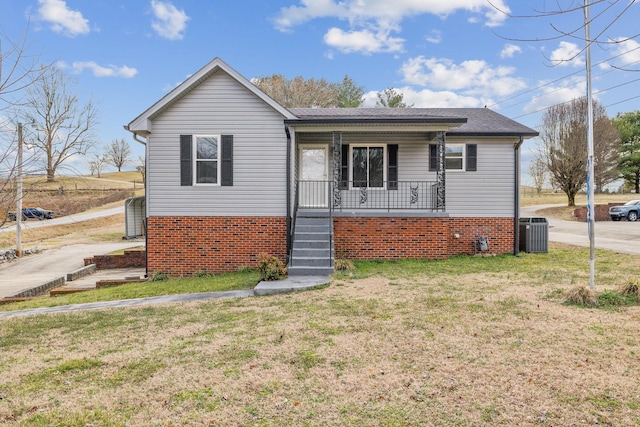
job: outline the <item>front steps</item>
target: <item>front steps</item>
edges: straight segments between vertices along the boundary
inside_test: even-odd
[[[288,276],[315,276],[328,275],[334,273],[334,254],[332,236],[333,232],[332,225],[332,219],[327,216],[318,216],[311,212],[309,213],[299,212],[296,220],[293,239],[293,247],[288,269]]]

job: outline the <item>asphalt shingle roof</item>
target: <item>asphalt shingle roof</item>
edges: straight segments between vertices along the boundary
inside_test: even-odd
[[[334,121],[338,122],[349,121],[396,121],[400,123],[407,121],[443,122],[448,123],[455,122],[464,124],[458,127],[451,128],[447,133],[461,135],[512,135],[535,136],[539,133],[532,129],[487,108],[292,108],[288,110],[301,121]]]

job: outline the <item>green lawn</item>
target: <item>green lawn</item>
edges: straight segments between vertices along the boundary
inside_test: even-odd
[[[639,306],[584,308],[564,304],[563,292],[588,282],[589,250],[552,246],[548,254],[525,254],[521,256],[463,257],[434,261],[418,260],[355,262],[355,269],[338,273],[330,286],[315,290],[274,296],[87,311],[1,319],[0,328],[0,424],[11,426],[417,426],[455,426],[640,425],[640,339],[638,335]],[[73,296],[87,301],[158,295],[173,292],[235,289],[252,286],[258,278],[254,271],[211,277],[130,285]],[[634,281],[640,268],[640,257],[597,250],[596,281],[599,292]],[[80,300],[57,300],[66,304]]]

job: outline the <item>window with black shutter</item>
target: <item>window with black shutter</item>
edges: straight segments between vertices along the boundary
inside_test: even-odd
[[[180,135],[180,177],[181,186],[191,186],[195,184],[210,184],[228,186],[233,186],[233,135]]]

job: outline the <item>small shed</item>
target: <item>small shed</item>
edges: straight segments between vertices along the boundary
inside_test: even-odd
[[[146,232],[145,216],[146,206],[145,196],[139,196],[126,199],[125,202],[125,239],[131,239],[144,236]]]

